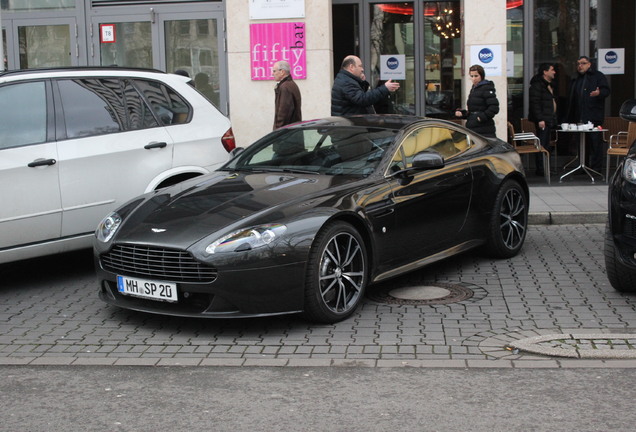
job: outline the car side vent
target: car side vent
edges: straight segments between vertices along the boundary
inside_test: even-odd
[[[210,283],[215,281],[217,277],[217,269],[203,264],[195,260],[190,253],[184,251],[125,244],[114,245],[110,252],[100,256],[101,265],[106,270],[118,274],[135,277],[164,280],[174,282],[197,283]]]

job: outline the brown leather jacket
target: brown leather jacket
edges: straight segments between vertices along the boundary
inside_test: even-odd
[[[285,125],[300,121],[302,120],[301,105],[301,96],[299,88],[293,80],[291,76],[287,76],[278,83],[275,88],[275,118],[273,128],[275,130]]]

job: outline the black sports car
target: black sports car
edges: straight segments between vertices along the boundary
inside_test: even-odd
[[[416,117],[372,115],[307,121],[274,131],[236,155],[218,171],[132,200],[105,218],[97,228],[94,251],[102,301],[125,308],[170,315],[209,317],[244,317],[303,312],[310,321],[335,322],[350,316],[364,297],[365,287],[479,246],[498,258],[517,255],[526,237],[529,192],[518,154],[505,141],[485,139],[451,122]]]
[[[608,190],[608,222],[606,228],[604,253],[607,275],[611,284],[616,290],[624,292],[636,292],[636,141],[633,141],[627,155],[619,164],[610,182]],[[629,121],[636,122],[636,100],[628,100],[621,105],[620,116]]]

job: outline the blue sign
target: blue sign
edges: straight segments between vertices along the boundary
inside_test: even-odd
[[[394,70],[398,68],[400,63],[398,59],[394,57],[391,57],[387,59],[386,63],[387,67],[391,70]]]
[[[494,58],[494,53],[488,48],[483,48],[478,54],[479,60],[483,63],[490,63]]]
[[[613,64],[617,62],[618,60],[618,54],[614,51],[608,51],[605,55],[605,59],[608,64]]]

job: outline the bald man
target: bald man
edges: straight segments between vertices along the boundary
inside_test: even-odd
[[[359,114],[366,114],[375,112],[373,105],[381,101],[391,93],[399,89],[400,84],[389,80],[383,84],[371,90],[367,91],[368,85],[364,79],[364,69],[361,60],[357,56],[349,55],[344,59],[340,70],[335,79],[331,94],[331,116],[343,116]]]

